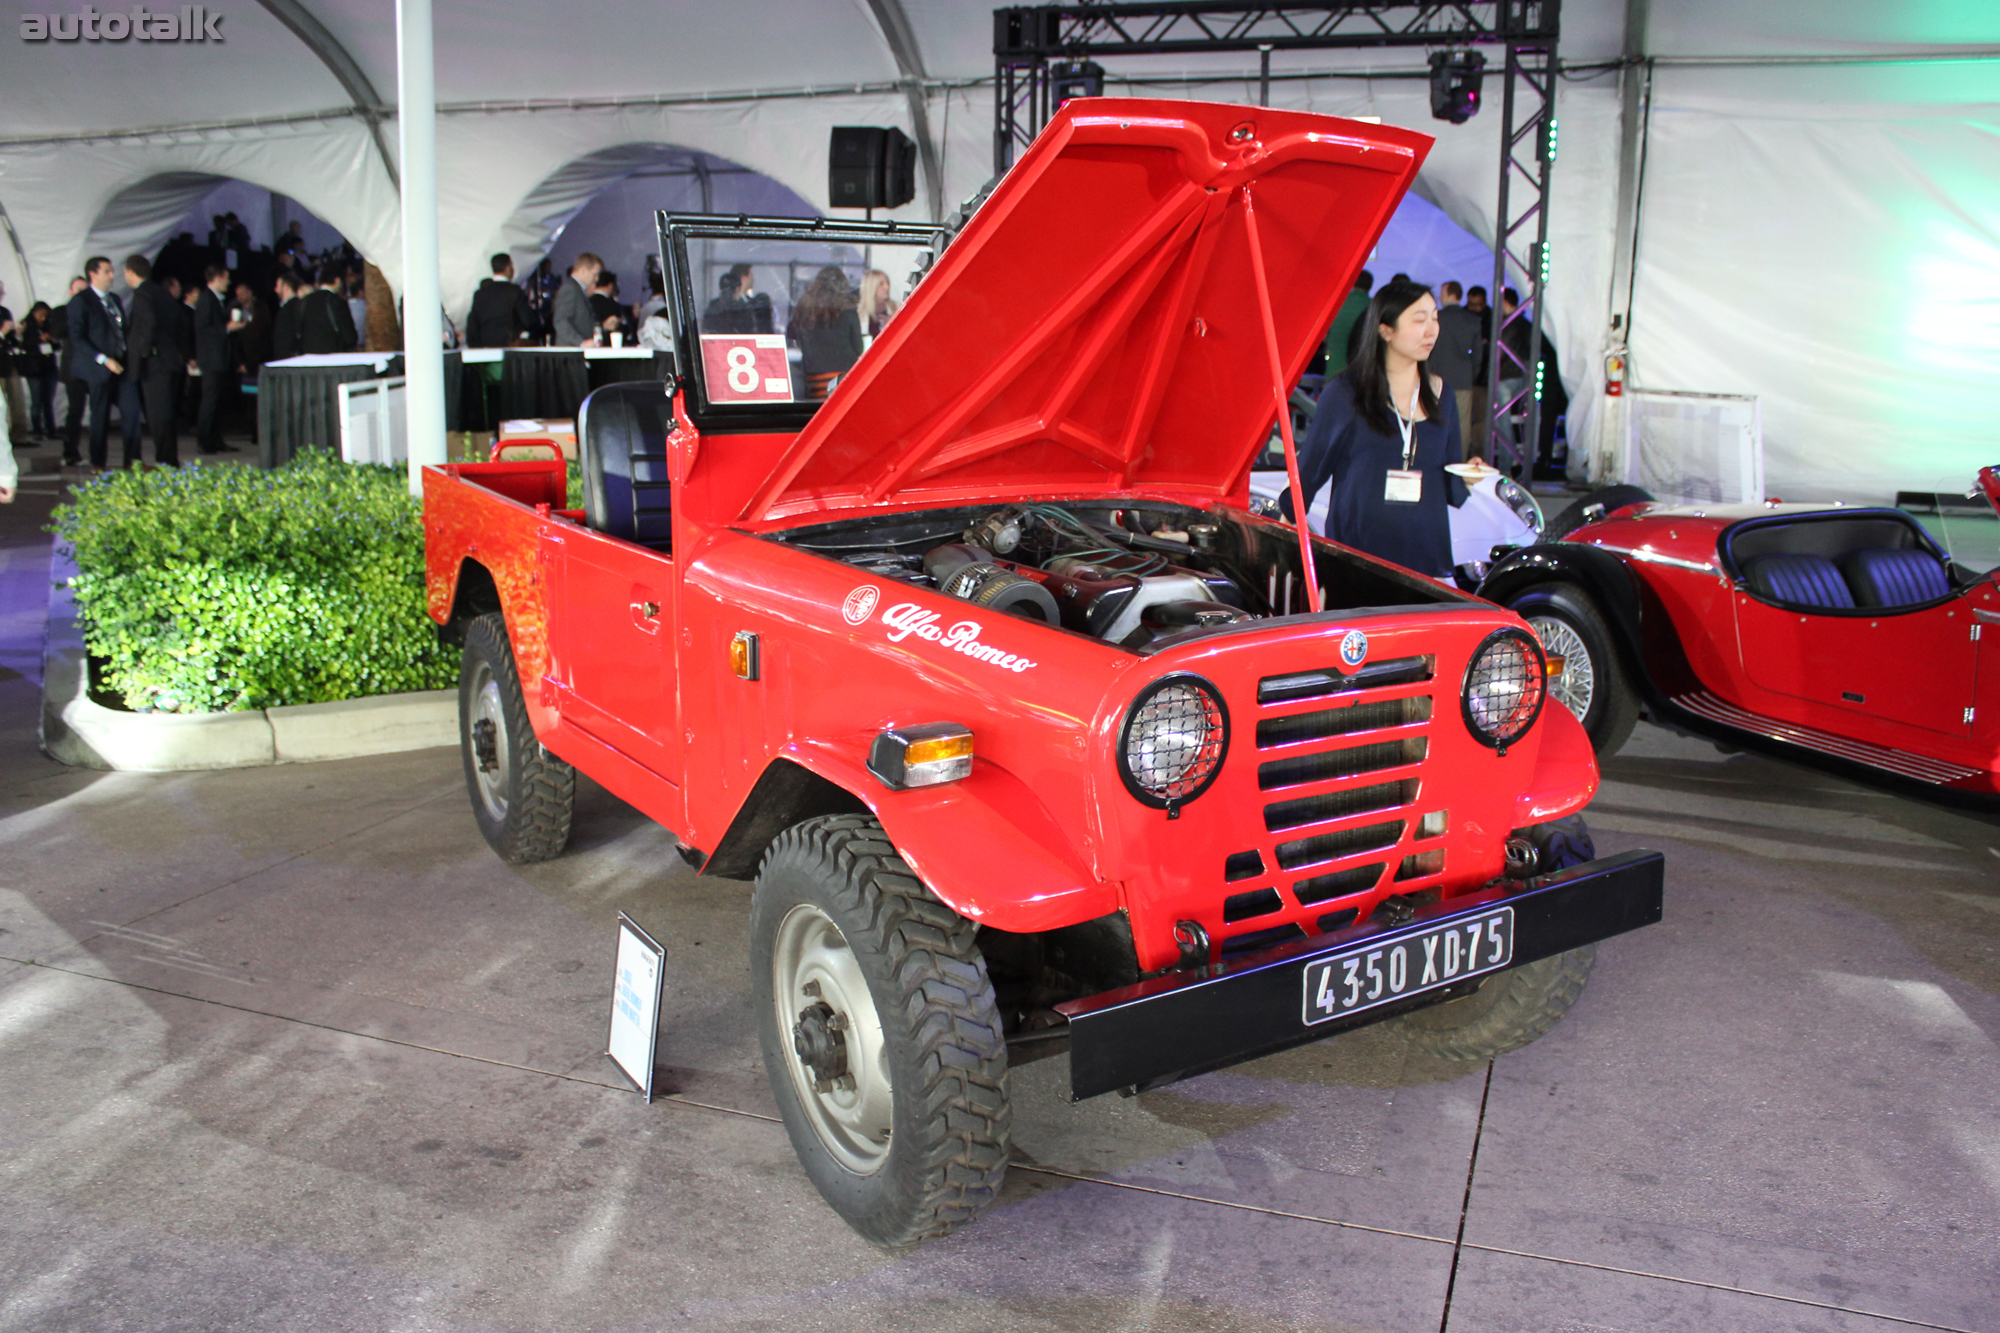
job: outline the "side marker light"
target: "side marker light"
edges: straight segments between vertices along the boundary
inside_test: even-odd
[[[940,784],[965,778],[971,773],[974,748],[971,729],[955,723],[936,723],[887,729],[874,739],[868,761],[868,770],[890,790],[899,790]]]
[[[756,633],[749,631],[739,631],[732,640],[728,650],[730,666],[734,675],[746,681],[758,681],[761,677],[761,655],[759,638]]]

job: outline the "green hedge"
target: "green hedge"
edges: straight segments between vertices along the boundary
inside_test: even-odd
[[[103,663],[99,683],[139,711],[199,712],[243,710],[450,686],[456,679],[456,661],[440,649],[425,613],[422,516],[401,469],[346,465],[316,449],[276,471],[227,465],[112,473],[82,487],[56,512],[52,531],[72,549],[79,572],[73,584],[86,646]]]

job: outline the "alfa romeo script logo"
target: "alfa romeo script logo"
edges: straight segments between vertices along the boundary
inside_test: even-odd
[[[843,617],[849,624],[859,626],[869,618],[879,600],[879,591],[874,585],[863,585],[854,589],[845,599],[842,609]]]
[[[1358,667],[1365,661],[1368,650],[1368,638],[1362,631],[1352,630],[1347,633],[1341,641],[1340,654],[1343,661],[1348,667]]]

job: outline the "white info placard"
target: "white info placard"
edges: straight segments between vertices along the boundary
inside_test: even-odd
[[[781,334],[702,334],[700,338],[707,395],[713,403],[793,402],[792,383],[785,339]]]
[[[662,1002],[665,949],[621,912],[607,1054],[651,1101],[653,1090],[658,1022]]]

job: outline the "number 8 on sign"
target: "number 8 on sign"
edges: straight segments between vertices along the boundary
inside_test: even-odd
[[[727,361],[730,369],[727,377],[730,389],[740,395],[753,394],[757,388],[756,353],[751,347],[737,346],[729,349],[727,353]]]
[[[784,337],[773,334],[702,334],[700,339],[704,374],[709,401],[716,403],[791,402],[793,398],[790,366]]]

